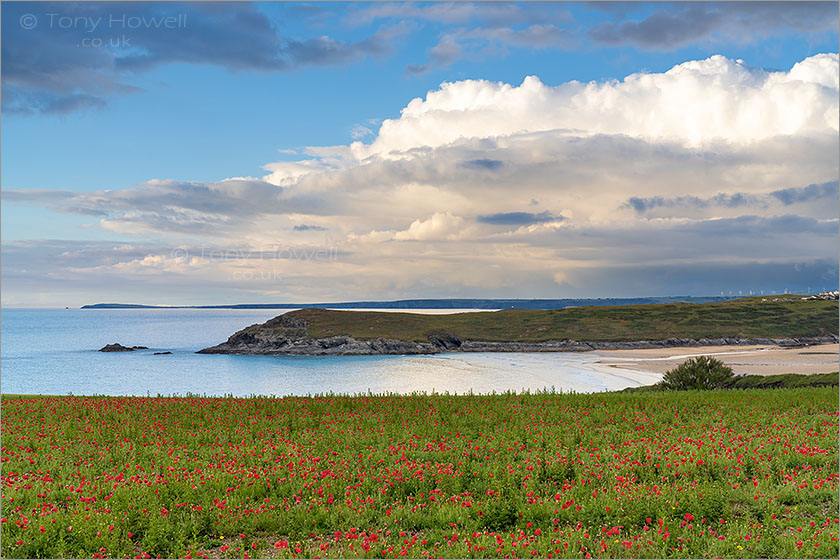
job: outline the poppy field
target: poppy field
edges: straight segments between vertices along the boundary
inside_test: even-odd
[[[363,557],[557,558],[710,557],[830,558],[838,556],[838,394],[835,387],[769,390],[576,394],[534,393],[490,395],[390,395],[263,398],[157,397],[2,397],[2,557],[166,558]]]

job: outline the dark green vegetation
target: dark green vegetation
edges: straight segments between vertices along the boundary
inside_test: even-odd
[[[356,557],[783,558],[838,557],[838,394],[834,387],[778,390],[692,391],[566,395],[549,393],[457,396],[433,395],[234,399],[230,398],[2,397],[2,557],[245,557]]]
[[[783,301],[764,301],[760,298],[749,298],[717,303],[695,304],[684,303],[645,305],[579,307],[556,310],[514,309],[494,312],[430,315],[385,312],[337,311],[310,308],[291,312],[285,316],[306,321],[309,336],[319,338],[348,334],[356,339],[385,338],[427,343],[429,335],[451,333],[463,340],[515,342],[534,342],[552,340],[596,341],[613,342],[647,340],[719,338],[723,337],[760,338],[810,337],[838,335],[838,301],[804,300],[790,297]]]
[[[840,387],[840,374],[834,373],[814,374],[809,375],[801,374],[781,374],[764,376],[760,375],[738,375],[728,378],[721,384],[720,389],[785,389],[815,387]],[[622,392],[646,392],[667,390],[660,384],[646,386],[625,388]]]
[[[765,376],[756,375],[740,376],[734,377],[726,382],[724,388],[731,389],[774,388],[828,387],[838,387],[838,372],[831,373],[807,375],[789,374],[784,374]]]
[[[716,358],[708,356],[699,356],[687,360],[675,368],[666,372],[659,387],[665,390],[700,390],[721,389],[726,387],[726,383],[731,380],[734,375],[732,369]]]

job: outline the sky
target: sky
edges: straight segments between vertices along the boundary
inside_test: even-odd
[[[2,7],[2,257],[0,298],[4,307],[60,307],[102,302],[189,305],[245,303],[303,303],[416,298],[565,298],[811,292],[838,287],[838,100],[838,6],[836,2],[272,3],[4,3]]]

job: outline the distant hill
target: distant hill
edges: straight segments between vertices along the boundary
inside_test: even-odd
[[[513,308],[528,309],[557,309],[586,306],[614,306],[671,303],[707,303],[727,301],[736,298],[715,296],[705,297],[679,296],[665,297],[619,298],[593,298],[579,299],[575,298],[555,299],[413,299],[389,301],[372,301],[325,303],[290,303],[256,304],[206,305],[194,306],[165,306],[113,303],[100,303],[82,306],[82,309],[294,309],[303,308],[364,309],[505,309]]]
[[[457,351],[576,351],[593,349],[758,344],[798,345],[837,341],[838,302],[789,296],[778,298],[752,298],[702,304],[673,303],[652,305],[592,306],[551,310],[531,309],[509,309],[485,313],[423,314],[400,312],[330,310],[310,308],[288,312],[259,325],[253,325],[235,333],[224,343],[204,349],[200,353],[247,354],[331,354],[352,355],[375,354],[418,354]]]

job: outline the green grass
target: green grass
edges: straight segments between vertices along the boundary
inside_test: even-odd
[[[406,395],[264,398],[2,397],[2,557],[245,557],[398,557],[793,558],[838,557],[838,394],[836,388],[596,394]]]
[[[836,335],[838,331],[838,301],[805,301],[789,296],[784,301],[764,301],[760,298],[748,298],[718,303],[692,304],[684,303],[622,306],[596,306],[550,310],[515,309],[492,312],[433,315],[383,312],[337,311],[318,309],[306,309],[290,312],[287,317],[302,319],[308,323],[308,335],[318,338],[348,334],[358,339],[387,338],[418,342],[427,341],[430,334],[451,333],[463,340],[529,342],[553,340],[610,341],[662,340],[670,338],[698,339],[727,337],[758,338],[804,337]],[[272,320],[264,327],[255,328],[278,328],[277,320]],[[282,329],[285,334],[300,334],[301,330]]]
[[[796,374],[785,374],[762,376],[758,375],[736,376],[727,383],[727,388],[734,389],[773,388],[829,387],[838,387],[838,372],[831,373],[806,375]]]
[[[764,376],[760,375],[743,375],[735,376],[726,382],[725,389],[786,389],[812,387],[840,387],[840,375],[837,371],[832,373],[814,374],[807,375],[803,374],[781,374]],[[663,390],[657,385],[649,385],[638,387],[629,387],[622,390],[626,392],[646,392]]]

